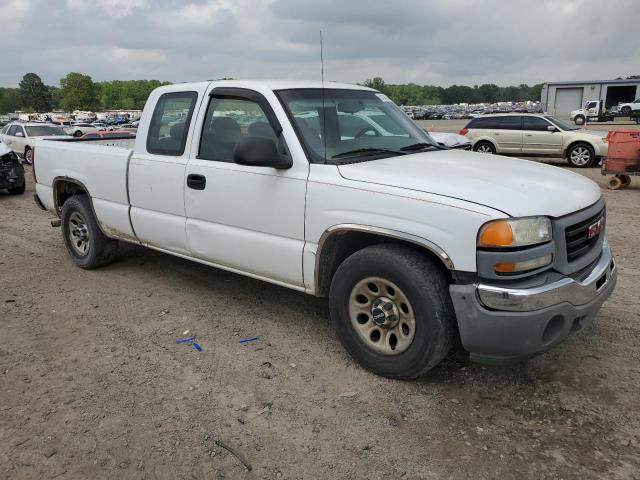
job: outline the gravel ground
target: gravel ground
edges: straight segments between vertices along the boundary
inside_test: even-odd
[[[640,479],[640,316],[638,232],[640,228],[640,178],[624,191],[610,191],[596,168],[578,172],[598,181],[608,202],[608,234],[620,268],[619,285],[592,327],[530,362],[508,367],[487,367],[449,359],[418,382],[401,382],[379,378],[358,367],[341,348],[329,324],[326,301],[131,245],[116,263],[96,271],[84,271],[71,264],[58,230],[48,226],[48,215],[33,205],[31,181],[26,194],[16,198],[0,192],[0,478],[127,479],[229,478],[452,479]],[[216,440],[234,448],[253,468],[248,470]],[[195,334],[204,351],[174,341]],[[438,123],[452,131],[462,128],[454,122]],[[256,336],[260,339],[242,346],[239,339]]]

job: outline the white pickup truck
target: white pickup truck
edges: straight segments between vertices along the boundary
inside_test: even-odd
[[[85,140],[41,141],[35,147],[36,204],[58,216],[51,224],[61,225],[64,242],[73,261],[82,268],[95,268],[112,260],[121,241],[136,244],[329,299],[331,316],[341,342],[356,360],[377,374],[395,378],[415,378],[438,364],[453,347],[466,349],[473,360],[498,363],[534,356],[590,324],[615,286],[617,271],[604,233],[605,207],[598,185],[579,175],[556,167],[523,160],[443,148],[384,95],[366,87],[330,83],[280,81],[217,81],[166,86],[155,90],[147,101],[135,140],[110,140],[111,146]],[[374,114],[384,133],[360,118],[365,111]]]

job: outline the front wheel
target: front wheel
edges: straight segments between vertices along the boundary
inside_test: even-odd
[[[73,136],[76,137],[81,137],[83,134],[83,132],[79,130],[78,130],[74,132]]]
[[[368,247],[353,254],[342,263],[334,275],[330,290],[330,305],[331,317],[338,336],[345,349],[364,367],[377,374],[391,378],[406,379],[416,378],[438,364],[449,352],[454,342],[455,316],[449,294],[447,280],[436,264],[423,254],[409,247],[398,245],[379,245]]]
[[[473,146],[473,150],[479,153],[494,154],[496,153],[496,150],[494,146],[490,142],[482,141]]]
[[[584,144],[576,144],[569,149],[567,153],[567,160],[572,167],[581,168],[585,168],[590,166],[594,163],[595,159],[595,154],[593,148],[588,145]]]
[[[583,125],[585,122],[585,117],[580,115],[575,117],[574,122],[577,125]]]
[[[105,236],[100,229],[92,209],[89,199],[86,195],[77,195],[66,200],[62,208],[61,225],[64,242],[68,252],[75,264],[84,269],[92,269],[108,264],[114,259],[118,249],[118,242]]]
[[[631,108],[628,106],[624,106],[626,107],[622,107],[621,112],[621,113],[625,115],[629,115],[631,112]]]
[[[31,148],[27,147],[25,150],[24,154],[25,162],[30,165],[34,164],[33,163],[33,151]]]

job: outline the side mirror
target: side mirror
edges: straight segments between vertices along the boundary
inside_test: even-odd
[[[548,131],[552,132],[556,132],[558,131],[557,127],[550,125],[548,125],[547,128]]]
[[[279,153],[275,141],[270,138],[254,136],[249,136],[240,140],[236,146],[234,152],[234,162],[241,165],[265,167],[270,167],[278,169],[288,169],[292,167],[292,159]]]

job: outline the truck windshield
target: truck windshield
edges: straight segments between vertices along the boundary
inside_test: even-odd
[[[554,117],[550,116],[545,116],[544,118],[548,120],[554,124],[562,130],[567,131],[577,130],[580,128],[573,125],[567,123]]]
[[[55,136],[68,135],[61,127],[45,125],[41,126],[27,126],[26,129],[28,136],[32,137],[45,136]]]
[[[436,142],[385,95],[373,91],[330,89],[295,89],[278,91],[277,94],[292,121],[301,140],[314,163],[349,163],[402,155],[418,151],[439,149]]]

